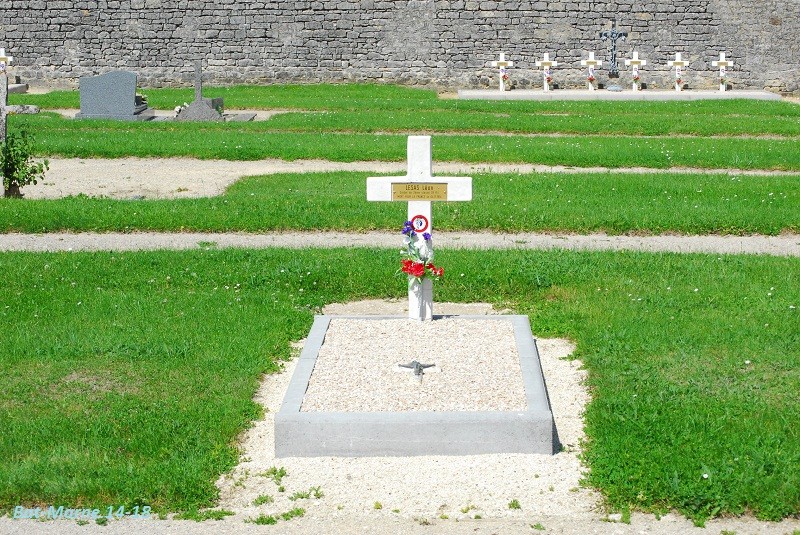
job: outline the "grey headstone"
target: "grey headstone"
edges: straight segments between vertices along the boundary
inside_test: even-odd
[[[116,71],[97,76],[81,77],[79,83],[81,112],[75,118],[95,118],[129,120],[148,120],[154,116],[153,110],[149,109],[147,103],[136,94],[137,78],[136,74],[126,71]]]

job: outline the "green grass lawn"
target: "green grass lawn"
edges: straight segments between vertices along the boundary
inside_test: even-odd
[[[595,113],[605,117],[624,116],[630,121],[653,125],[654,128],[663,129],[663,123],[677,125],[702,119],[704,123],[713,124],[715,120],[742,118],[748,133],[767,133],[759,128],[768,124],[792,123],[785,121],[794,117],[795,123],[788,130],[796,132],[796,121],[800,116],[800,106],[785,102],[772,101],[740,100],[678,102],[637,101],[633,102],[587,101],[489,101],[446,99],[437,98],[436,91],[388,85],[354,84],[334,84],[288,85],[257,86],[204,87],[204,97],[224,97],[226,109],[269,109],[315,111],[392,112],[400,111],[423,112],[462,112],[528,114],[544,115],[558,122],[559,118],[584,117],[590,123]],[[11,94],[8,99],[11,104],[34,104],[46,109],[79,108],[79,91],[54,91],[46,94]],[[169,110],[194,99],[194,88],[145,88],[140,91],[146,95],[151,108]],[[502,125],[504,119],[514,119],[500,115],[496,117]],[[722,131],[723,136],[734,132]],[[697,128],[708,128],[698,124]],[[754,125],[752,118],[758,118]]]
[[[524,175],[516,174],[476,175],[473,179],[473,202],[433,203],[437,230],[543,231],[654,234],[672,233],[693,234],[779,234],[783,232],[800,232],[800,194],[796,186],[800,176],[739,176],[696,174],[562,174],[541,173]],[[28,200],[0,199],[0,232],[113,231],[155,230],[160,231],[204,231],[211,232],[333,229],[357,231],[371,229],[397,230],[405,216],[405,203],[366,202],[366,173],[315,173],[311,174],[282,174],[248,178],[235,183],[222,197],[176,200],[117,200],[77,197],[55,200]]]
[[[313,86],[287,86],[208,88],[207,96],[224,96],[229,107],[296,110],[263,122],[222,124],[142,123],[67,120],[52,114],[10,117],[11,129],[24,128],[35,134],[38,154],[71,157],[156,157],[187,156],[235,160],[319,158],[336,161],[375,160],[405,160],[405,134],[438,133],[434,140],[435,159],[441,161],[537,163],[574,166],[639,167],[680,167],[800,170],[800,151],[795,150],[800,130],[800,106],[789,103],[745,100],[682,102],[491,102],[438,99],[433,91],[385,86],[351,85],[317,85]],[[11,102],[37,104],[46,108],[78,107],[77,91],[35,95],[14,95]],[[155,89],[146,91],[153,106],[167,110],[191,98],[190,89]]]
[[[237,463],[236,438],[262,411],[252,398],[262,374],[275,372],[290,354],[289,343],[306,336],[314,312],[328,302],[405,296],[405,282],[395,276],[397,252],[355,248],[326,250],[211,250],[122,253],[0,253],[0,269],[5,275],[0,311],[6,325],[0,345],[0,511],[18,505],[69,504],[73,506],[151,505],[158,511],[191,511],[216,503],[215,479]],[[753,511],[759,518],[778,519],[800,513],[800,404],[800,262],[797,258],[636,253],[439,250],[436,259],[447,271],[435,294],[438,301],[487,301],[530,316],[535,335],[571,337],[588,371],[592,400],[586,412],[588,484],[601,490],[611,508],[663,512],[674,508],[695,519]],[[9,117],[9,128],[32,132],[39,155],[82,157],[189,157],[252,160],[259,158],[405,161],[406,132],[432,132],[434,161],[543,163],[557,165],[728,168],[800,170],[800,106],[779,102],[481,102],[437,99],[434,92],[386,85],[208,87],[205,96],[224,96],[228,108],[292,109],[297,112],[251,124],[128,123],[66,120],[51,114]],[[437,230],[467,230],[768,235],[799,231],[798,176],[738,176],[707,174],[475,174],[473,202],[434,204]],[[81,197],[44,201],[0,199],[0,232],[182,230],[227,231],[395,229],[405,217],[404,203],[366,203],[365,172],[251,177],[236,183],[222,196],[208,199],[119,201]],[[10,96],[10,101],[53,108],[78,107],[77,91]],[[144,89],[152,106],[166,110],[193,98],[192,89]]]
[[[406,282],[394,276],[398,257],[393,250],[349,249],[292,251],[275,249],[121,253],[0,253],[0,267],[5,275],[0,311],[6,325],[0,343],[0,422],[0,507],[57,503],[95,506],[148,504],[163,512],[212,505],[217,495],[213,481],[237,462],[236,437],[261,411],[252,399],[261,374],[273,372],[290,353],[289,342],[306,336],[314,311],[327,302],[404,296]],[[800,386],[800,261],[788,258],[673,254],[506,251],[502,253],[442,250],[437,257],[447,273],[437,290],[437,300],[489,301],[530,316],[537,336],[566,336],[577,342],[577,356],[586,363],[593,400],[586,413],[587,439],[585,458],[592,470],[587,483],[601,489],[612,507],[664,511],[673,507],[698,520],[709,516],[750,511],[762,518],[776,519],[797,513],[800,502],[800,439],[796,424],[800,417],[796,394]]]
[[[52,116],[14,116],[9,122],[12,129],[24,129],[35,134],[35,151],[38,155],[87,158],[152,157],[194,157],[202,159],[251,160],[274,158],[286,160],[317,159],[346,162],[364,160],[405,161],[407,135],[386,134],[322,132],[283,132],[270,129],[268,122],[244,124],[203,124],[147,123],[100,121],[76,121]],[[508,162],[590,167],[594,166],[667,168],[674,167],[727,168],[780,170],[800,170],[800,152],[794,139],[680,137],[627,137],[575,136],[541,137],[493,135],[447,134],[433,137],[432,148],[435,160],[491,163]]]

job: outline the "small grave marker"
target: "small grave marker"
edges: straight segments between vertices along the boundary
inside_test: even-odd
[[[505,59],[505,53],[500,51],[499,56],[499,60],[490,62],[492,67],[498,68],[499,72],[499,88],[501,92],[506,90],[505,82],[508,80],[508,76],[506,68],[507,67],[513,66],[513,62]]]
[[[595,67],[602,66],[603,61],[595,59],[595,55],[594,51],[589,52],[589,58],[587,59],[581,60],[581,65],[588,67],[587,80],[588,89],[593,92],[596,88],[595,83],[596,79],[595,74]]]
[[[632,59],[625,59],[625,66],[632,66],[632,90],[636,91],[640,90],[640,80],[639,67],[647,64],[646,60],[643,60],[638,57],[638,51],[634,50],[632,53]]]
[[[551,67],[557,66],[559,62],[549,59],[549,53],[543,53],[543,60],[536,60],[535,65],[543,68],[543,91],[550,91],[550,86],[552,79]]]
[[[720,91],[722,92],[726,91],[727,87],[727,81],[726,70],[728,66],[733,66],[734,62],[730,60],[726,60],[725,56],[725,52],[720,52],[720,57],[718,61],[713,61],[712,66],[720,68],[719,69]]]
[[[431,137],[427,136],[409,136],[407,144],[407,172],[405,176],[367,178],[367,201],[408,201],[407,220],[412,222],[413,230],[418,234],[433,233],[433,222],[431,208],[432,201],[472,201],[472,179],[468,177],[432,177]],[[409,284],[409,318],[419,320],[432,320],[433,301],[432,288],[432,279],[425,277],[421,283],[415,281]]]
[[[682,68],[686,66],[688,62],[682,59],[681,53],[677,52],[675,56],[675,60],[668,61],[668,66],[675,69],[675,90],[679,92],[683,90]]]
[[[202,68],[201,61],[197,60],[194,67],[195,75],[194,87],[195,89],[195,100],[187,106],[180,108],[177,114],[176,119],[180,121],[224,121],[223,115],[224,103],[223,98],[216,98],[210,99],[202,97]]]
[[[253,121],[256,115],[255,113],[242,113],[236,114],[224,113],[224,101],[223,97],[207,98],[202,97],[202,61],[196,60],[194,67],[195,77],[194,81],[195,97],[194,101],[188,104],[176,108],[176,113],[175,120],[182,121],[221,121],[242,122]]]

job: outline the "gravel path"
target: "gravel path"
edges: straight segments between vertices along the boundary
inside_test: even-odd
[[[52,158],[45,180],[36,185],[26,186],[23,191],[27,198],[57,198],[81,194],[121,199],[140,198],[187,198],[220,195],[234,182],[245,176],[285,173],[352,171],[383,173],[405,173],[406,162],[333,162],[318,160],[300,160],[294,161],[272,160],[248,161],[204,160],[185,158],[152,159],[142,158],[98,159],[72,159]],[[722,169],[709,170],[681,168],[662,169],[642,168],[613,169],[602,167],[581,168],[525,164],[475,164],[435,161],[433,167],[434,174],[463,174],[520,172],[602,173],[615,172],[643,174],[650,173],[714,173],[743,176],[758,176],[777,175],[800,176],[798,172]]]
[[[290,172],[355,171],[382,173],[389,172],[404,173],[405,162],[359,162],[343,163],[313,160],[292,161],[270,160],[237,162],[220,160],[123,158],[119,159],[55,159],[51,160],[46,180],[23,189],[27,198],[56,198],[80,194],[122,199],[141,198],[185,198],[220,195],[234,182],[245,176]],[[442,233],[437,233],[437,246],[459,248],[528,248],[532,249],[625,250],[800,256],[800,235],[774,236],[625,236],[524,233],[519,234],[469,233]],[[143,233],[130,234],[60,233],[41,235],[10,234],[0,235],[0,250],[64,251],[178,249],[192,249],[202,244],[220,247],[326,247],[338,242],[327,232],[304,233],[226,234],[180,233]],[[588,168],[511,164],[472,164],[435,162],[433,172],[468,174],[487,172],[579,172],[604,173],[612,170],[601,167]],[[757,176],[798,174],[764,171],[677,169],[659,170],[639,168],[613,169],[614,172],[631,173],[716,173]],[[396,235],[378,232],[350,234],[351,245],[369,247],[396,247]]]
[[[689,253],[757,254],[800,257],[800,235],[766,236],[683,236],[670,235],[650,236],[612,236],[601,234],[580,235],[527,233],[511,234],[452,232],[436,232],[436,248],[514,249],[552,249],[668,252]],[[342,233],[326,232],[273,232],[261,234],[229,233],[152,233],[138,232],[128,234],[104,233],[0,234],[0,251],[113,251],[172,249],[194,249],[200,247],[235,248],[255,248],[280,247],[295,248],[340,246]],[[398,247],[397,233],[379,232],[348,233],[348,245],[354,247]]]

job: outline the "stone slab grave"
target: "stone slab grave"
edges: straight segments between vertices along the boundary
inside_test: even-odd
[[[242,122],[253,121],[256,115],[255,113],[228,114],[224,113],[224,99],[220,97],[214,98],[204,98],[202,95],[202,66],[200,61],[195,61],[195,98],[193,102],[179,109],[175,119],[179,121],[229,121]]]
[[[536,346],[527,316],[437,316],[433,322],[417,323],[398,316],[336,316],[316,315],[275,422],[275,457],[358,457],[383,456],[460,455],[500,453],[555,454],[560,447]],[[397,366],[421,358],[424,365],[436,362],[437,372],[421,369],[422,374]],[[413,336],[414,329],[424,327],[424,337]]]
[[[148,107],[146,100],[136,94],[137,82],[137,75],[127,71],[114,71],[96,76],[81,77],[79,81],[80,103],[80,111],[75,118],[90,119],[111,119],[136,121],[141,120],[150,120],[154,118],[154,110]]]
[[[25,94],[28,90],[30,86],[26,83],[22,83],[22,82],[19,76],[14,76],[13,79],[9,78],[8,89],[8,93]],[[0,61],[2,61],[2,57],[6,55],[4,48],[0,48]],[[14,58],[9,56],[6,58],[10,61]]]
[[[275,423],[275,457],[348,456],[472,455],[494,453],[529,453],[552,454],[560,448],[535,344],[527,316],[433,316],[433,295],[429,284],[425,292],[409,274],[409,316],[316,316]],[[408,140],[408,175],[400,177],[370,177],[367,182],[367,198],[371,201],[408,201],[408,230],[425,235],[432,231],[431,201],[455,200],[463,201],[472,199],[471,177],[432,177],[430,136],[410,136]]]
[[[782,101],[781,95],[767,91],[742,90],[730,91],[689,91],[659,90],[611,92],[607,91],[587,91],[583,89],[561,89],[557,91],[544,92],[540,90],[517,89],[513,91],[500,92],[495,89],[468,90],[460,89],[458,93],[458,98],[464,100],[522,100],[545,101],[580,101],[595,100],[618,101],[691,101],[741,99],[775,101]]]

